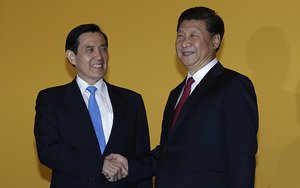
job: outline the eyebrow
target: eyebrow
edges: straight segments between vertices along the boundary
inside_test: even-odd
[[[100,47],[108,47],[107,43],[103,43],[105,44],[100,45]]]
[[[93,48],[97,46],[94,45],[89,45],[85,46],[85,48]],[[108,47],[107,43],[103,43],[105,44],[101,44],[100,47]]]

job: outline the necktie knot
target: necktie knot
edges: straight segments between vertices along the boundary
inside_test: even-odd
[[[191,88],[191,85],[196,81],[192,78],[194,77],[190,77],[187,82],[185,87],[187,88]]]
[[[94,94],[97,89],[95,86],[88,86],[86,89],[92,94]]]

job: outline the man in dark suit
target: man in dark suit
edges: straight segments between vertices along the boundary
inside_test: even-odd
[[[111,180],[115,180],[126,177],[127,169],[122,165],[109,160],[104,157],[110,153],[119,153],[128,158],[130,158],[141,155],[150,150],[149,135],[146,114],[143,101],[141,95],[132,91],[112,85],[107,82],[103,79],[106,73],[108,65],[108,42],[107,37],[96,24],[85,24],[74,28],[69,34],[66,41],[66,56],[69,61],[77,70],[77,76],[71,83],[43,90],[39,93],[36,102],[36,111],[34,133],[35,133],[38,155],[41,163],[52,169],[51,187],[58,188],[152,188],[152,182],[151,178],[135,183],[128,183],[127,179],[123,179],[115,183],[108,182],[103,174],[107,176],[117,171],[120,172],[113,175]],[[92,103],[96,105],[97,110],[95,123],[90,106]],[[89,88],[93,88],[95,92],[90,91]]]
[[[168,187],[177,188],[254,188],[255,166],[255,157],[257,149],[258,113],[256,95],[252,83],[246,76],[223,67],[215,56],[221,44],[224,32],[224,25],[222,19],[215,11],[205,7],[195,7],[184,11],[179,18],[177,28],[176,49],[178,57],[188,71],[186,78],[170,94],[164,112],[160,145],[149,154],[134,161],[129,160],[129,173],[128,178],[132,181],[152,175],[156,175],[156,188],[164,188]],[[114,160],[125,160],[122,156],[116,154],[109,156]],[[187,100],[182,104],[183,98]]]

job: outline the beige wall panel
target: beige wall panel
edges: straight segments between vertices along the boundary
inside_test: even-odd
[[[300,2],[296,0],[281,1],[277,0],[253,0],[249,1],[231,0],[224,1],[214,0],[209,1],[189,0],[154,0],[150,1],[136,0],[123,1],[109,0],[66,1],[10,0],[1,0],[0,5],[0,76],[1,83],[0,106],[0,188],[35,187],[49,187],[50,169],[39,164],[36,153],[33,131],[35,98],[39,90],[71,81],[76,74],[65,58],[64,49],[65,38],[71,28],[83,23],[98,23],[109,36],[110,65],[106,79],[111,83],[132,89],[142,94],[146,106],[151,136],[152,149],[159,141],[163,109],[170,90],[184,78],[185,70],[176,59],[174,44],[177,19],[182,11],[192,6],[207,6],[217,10],[225,22],[225,37],[218,57],[222,64],[249,76],[255,84],[260,111],[259,148],[257,159],[256,188],[300,188],[299,174],[300,164],[300,64],[300,23]]]

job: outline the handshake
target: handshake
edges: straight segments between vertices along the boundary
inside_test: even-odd
[[[105,157],[103,165],[102,173],[106,178],[107,180],[111,182],[115,182],[123,178],[126,178],[128,174],[128,160],[124,157],[118,154],[113,154],[113,153]]]

